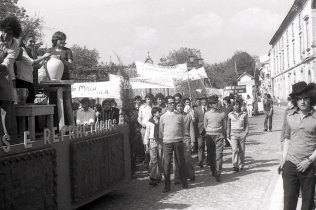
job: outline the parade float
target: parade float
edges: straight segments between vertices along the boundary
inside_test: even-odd
[[[106,194],[123,185],[131,179],[130,147],[129,142],[129,130],[127,125],[114,125],[111,121],[99,123],[91,126],[76,126],[73,121],[65,122],[66,118],[72,117],[72,106],[67,106],[71,101],[65,101],[62,95],[71,90],[72,81],[66,80],[60,80],[60,72],[54,71],[62,69],[57,61],[47,62],[48,77],[54,78],[41,81],[39,86],[51,97],[56,97],[55,99],[49,98],[50,104],[24,104],[21,100],[15,106],[15,110],[18,121],[18,140],[12,139],[7,135],[2,136],[0,140],[0,190],[0,209],[21,209],[25,210],[44,209],[48,210],[58,209],[63,210],[76,209]],[[38,117],[42,118],[43,131],[38,133],[36,130]],[[17,144],[12,142],[22,142]]]

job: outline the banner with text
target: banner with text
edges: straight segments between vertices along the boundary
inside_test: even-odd
[[[173,66],[162,66],[151,64],[139,62],[136,62],[136,66],[137,72],[141,77],[151,78],[162,77],[168,78],[172,80],[173,77],[187,77],[187,65],[186,63]]]
[[[81,97],[98,98],[120,98],[120,82],[116,81],[107,81],[109,82],[104,82],[84,83],[76,83],[72,84],[71,88],[72,90],[72,97],[74,98],[78,97],[83,98]]]

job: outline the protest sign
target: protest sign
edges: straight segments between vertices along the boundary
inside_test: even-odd
[[[165,77],[173,79],[171,78],[173,77],[187,77],[187,64],[180,64],[173,66],[162,66],[151,64],[139,62],[136,62],[136,66],[137,72],[141,77],[155,78],[156,77]]]
[[[103,82],[83,83],[76,83],[72,84],[71,88],[72,90],[72,98],[79,97],[102,98],[120,98],[120,82],[116,81],[109,81],[107,82]]]

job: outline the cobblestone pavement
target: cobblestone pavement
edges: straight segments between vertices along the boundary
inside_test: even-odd
[[[282,121],[283,112],[276,110],[273,117],[273,132],[263,132],[263,125],[264,115],[256,116],[250,119],[250,134],[247,138],[246,149],[246,157],[244,170],[237,173],[232,173],[231,156],[231,148],[227,146],[224,150],[224,160],[222,178],[222,182],[218,183],[210,174],[210,169],[195,167],[196,171],[196,183],[189,183],[189,189],[182,189],[182,185],[173,185],[170,193],[162,193],[163,183],[158,186],[153,188],[148,185],[148,177],[144,171],[136,174],[134,179],[124,187],[97,200],[82,208],[90,210],[121,209],[223,209],[246,210],[269,209],[269,202],[270,190],[277,176],[277,168],[281,154],[280,149],[280,132]],[[197,158],[194,163],[197,165]]]

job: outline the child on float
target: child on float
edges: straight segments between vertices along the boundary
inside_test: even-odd
[[[161,160],[162,154],[162,141],[159,137],[159,121],[161,110],[159,107],[153,107],[151,111],[152,116],[149,120],[146,125],[146,129],[144,138],[144,142],[146,142],[149,148],[150,152],[150,161],[149,166],[150,180],[149,185],[153,186],[157,186],[160,181],[161,181],[162,173],[162,164]]]

